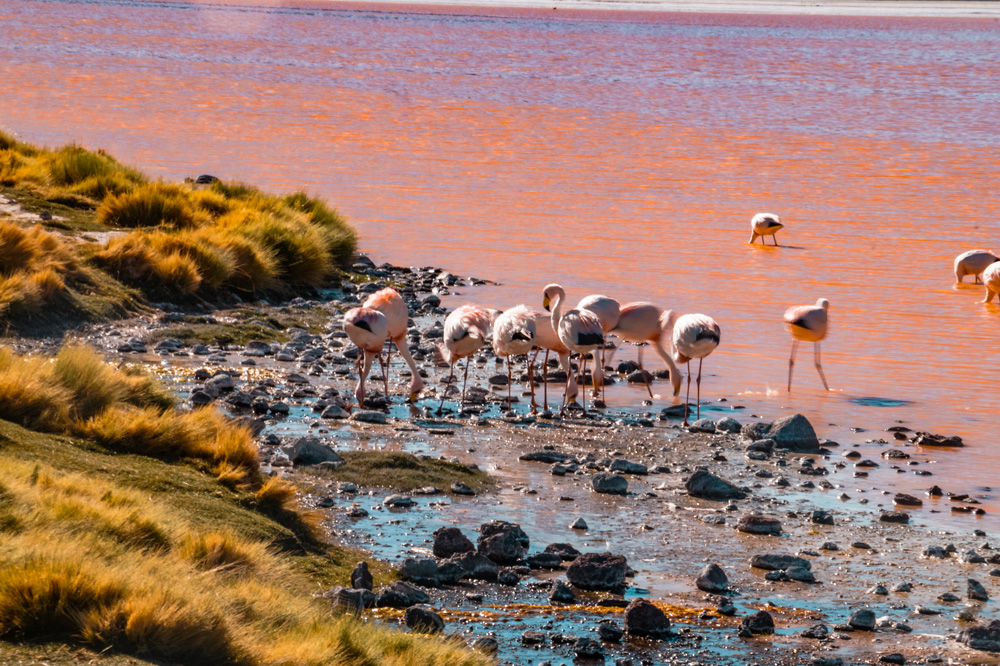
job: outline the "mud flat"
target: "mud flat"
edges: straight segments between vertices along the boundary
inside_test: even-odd
[[[397,567],[406,585],[366,593],[363,574],[326,595],[371,617],[427,630],[437,623],[509,664],[628,663],[995,663],[990,654],[959,642],[960,633],[992,621],[1000,571],[1000,542],[978,526],[974,493],[905,495],[892,490],[898,474],[925,474],[937,443],[903,428],[849,447],[825,439],[823,426],[800,415],[770,424],[723,398],[701,407],[702,421],[682,427],[683,405],[669,398],[631,409],[530,415],[521,383],[507,405],[506,367],[487,350],[472,360],[471,399],[461,413],[434,355],[445,313],[441,298],[453,301],[490,285],[431,268],[412,269],[367,263],[355,265],[361,280],[289,304],[259,303],[217,312],[165,312],[82,331],[81,336],[119,360],[151,366],[193,405],[214,405],[258,427],[261,457],[268,470],[303,484],[302,503],[323,513],[333,539],[365,549]],[[392,365],[389,401],[376,390],[363,410],[353,404],[354,350],[340,329],[340,313],[388,282],[410,302],[413,325],[408,339],[429,385],[416,405],[400,404],[408,380]],[[417,463],[441,462],[439,480],[423,485]],[[387,461],[380,475],[351,466],[383,455]],[[20,341],[18,345],[44,351],[59,341]],[[549,400],[557,406],[562,386],[552,377]],[[667,393],[669,382],[658,377],[653,388]],[[626,362],[616,380],[623,384],[630,368]],[[369,388],[379,388],[382,378],[370,377]],[[436,412],[443,391],[446,410]]]

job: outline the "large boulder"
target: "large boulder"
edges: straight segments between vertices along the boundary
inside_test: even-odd
[[[705,566],[699,574],[696,580],[696,585],[700,590],[712,593],[720,593],[725,591],[728,587],[728,578],[724,571],[718,564],[713,563]]]
[[[439,581],[447,583],[456,583],[462,580],[476,580],[488,582],[497,582],[499,574],[499,568],[498,564],[484,555],[470,552],[458,555],[454,555],[440,564]]]
[[[423,606],[412,606],[405,611],[404,616],[404,621],[407,627],[414,631],[421,633],[439,633],[444,630],[445,624],[440,615],[428,608]]]
[[[377,597],[375,605],[378,607],[387,607],[400,609],[404,609],[414,605],[425,603],[429,601],[428,595],[418,588],[401,581],[397,581],[392,585],[380,591]]]
[[[436,557],[443,558],[447,558],[453,555],[468,552],[475,552],[475,545],[463,534],[459,528],[451,527],[441,527],[433,533],[433,553]]]
[[[759,554],[753,555],[750,561],[750,567],[768,570],[785,570],[793,568],[811,569],[811,562],[805,558],[792,555],[768,553],[770,554]]]
[[[345,463],[344,459],[331,448],[313,437],[301,437],[293,443],[282,447],[282,451],[294,465],[304,465],[308,466],[317,465],[324,462],[331,462],[339,465]]]
[[[754,514],[743,514],[736,525],[736,530],[749,534],[760,535],[767,535],[780,536],[782,528],[781,523],[778,519],[771,518]]]
[[[483,541],[499,533],[511,531],[514,534],[518,541],[526,551],[530,545],[530,539],[518,524],[500,520],[495,520],[480,526],[480,535],[478,539],[478,544],[482,544]]]
[[[631,636],[657,638],[662,638],[671,635],[671,624],[665,613],[657,606],[645,599],[635,599],[628,604],[625,610],[625,632]]]
[[[602,590],[619,591],[625,588],[626,575],[628,571],[627,559],[623,556],[606,553],[586,553],[575,559],[567,570],[567,578],[571,584],[586,590]]]
[[[715,500],[744,499],[748,494],[738,487],[712,474],[706,470],[701,469],[694,472],[685,483],[685,488],[690,496],[703,499]]]
[[[399,568],[399,573],[402,579],[419,584],[433,587],[438,585],[438,564],[435,560],[428,558],[406,558],[401,564]]]
[[[741,432],[743,436],[753,441],[764,439],[773,439],[778,447],[800,452],[814,452],[819,450],[820,446],[814,429],[806,417],[801,414],[795,414],[777,420],[769,424],[757,422],[744,425]]]
[[[345,588],[341,586],[337,586],[325,592],[323,596],[328,598],[336,605],[350,612],[359,613],[365,609],[374,607],[376,603],[376,595],[369,590]]]
[[[1000,620],[994,620],[988,625],[982,625],[969,628],[961,631],[958,637],[958,642],[963,644],[972,649],[990,652],[1000,652]]]
[[[596,493],[625,495],[628,491],[628,483],[624,476],[608,472],[601,472],[596,474],[592,478],[592,488]]]
[[[479,538],[479,553],[498,564],[509,565],[520,563],[524,559],[525,550],[514,531],[508,530],[494,534],[486,538]]]

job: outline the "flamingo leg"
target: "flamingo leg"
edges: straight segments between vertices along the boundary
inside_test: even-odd
[[[383,369],[386,402],[390,401],[389,400],[389,383],[388,377],[391,358],[391,352],[392,346],[391,341],[386,353],[386,360]]]
[[[690,367],[690,361],[688,361],[687,366],[687,389],[685,403],[685,413],[684,420],[682,425],[687,426],[689,425],[688,420],[690,389],[691,376]]]
[[[582,393],[582,398],[581,398],[583,410],[583,416],[586,417],[587,416],[586,407],[586,377],[585,373],[586,369],[586,362],[587,362],[585,354],[581,354],[581,377],[584,384],[585,389]],[[592,385],[593,383],[593,374],[592,376]]]
[[[799,343],[797,339],[793,339],[793,343],[789,363],[789,368],[787,390],[789,393],[791,389],[793,366],[794,368],[794,360],[797,349]]]
[[[697,377],[696,385],[697,389],[697,414],[696,418],[700,420],[700,385],[701,379],[703,358],[699,358],[699,373]]]
[[[512,376],[511,361],[511,357],[508,356],[507,359],[508,381],[508,411],[512,410]]]
[[[815,341],[814,346],[814,350],[815,364],[824,386],[825,390],[829,391],[830,390],[826,380],[822,369],[820,351],[820,343]]]
[[[528,370],[530,386],[531,400],[531,414],[537,413],[537,404],[535,398],[535,391],[534,372],[535,362],[537,358],[537,350],[536,353],[528,362]]]
[[[418,368],[410,352],[405,336],[401,336],[396,344],[396,347],[404,361],[408,366],[411,372],[411,377],[410,394],[407,401],[412,403],[416,401],[420,391],[425,386],[420,376]]]
[[[982,302],[986,303],[990,303],[996,293],[987,287],[986,291],[986,295],[984,301]]]
[[[551,350],[546,350],[545,355],[543,369],[543,399],[544,409],[548,412],[547,393],[547,376],[546,378],[547,370],[547,363],[549,356],[549,351]]]
[[[454,361],[450,365],[451,370],[448,381],[445,386],[442,392],[442,397],[441,402],[437,411],[437,415],[439,416],[443,414],[443,406],[448,386],[450,386],[453,380],[454,376]]]
[[[643,367],[642,356],[643,358],[643,347],[638,347],[638,363],[639,369],[648,392],[651,400],[653,398],[653,394],[651,388],[651,383]]]
[[[469,367],[471,360],[471,356],[467,357],[467,361],[464,376],[463,387],[461,399],[462,400],[459,412],[460,414],[464,408],[466,400],[465,398],[466,394],[467,382]]]
[[[674,397],[678,395],[681,387],[681,380],[679,371],[674,361],[664,348],[658,339],[654,343],[657,353],[665,362],[670,372],[670,379],[672,384]]]

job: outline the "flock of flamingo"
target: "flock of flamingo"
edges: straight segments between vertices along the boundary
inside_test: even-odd
[[[703,360],[721,343],[721,327],[710,317],[701,313],[678,316],[649,302],[620,303],[604,295],[588,295],[573,308],[564,309],[567,294],[562,286],[549,283],[542,292],[543,311],[521,305],[502,311],[465,303],[446,317],[440,354],[450,367],[449,385],[454,379],[455,362],[467,358],[460,406],[465,402],[470,357],[491,341],[496,356],[507,358],[508,394],[512,383],[510,357],[527,355],[531,392],[531,412],[536,413],[534,366],[540,351],[545,350],[543,369],[548,367],[549,353],[555,353],[567,378],[560,415],[577,395],[578,381],[569,362],[572,352],[579,355],[580,383],[586,376],[587,359],[593,356],[592,384],[595,398],[604,385],[605,349],[608,336],[632,343],[649,343],[667,366],[675,397],[682,387],[678,364],[688,365],[684,426],[688,423],[692,360],[699,360],[696,382],[696,418],[700,418],[700,386]],[[359,350],[359,378],[355,393],[359,406],[364,404],[365,382],[375,358],[379,359],[388,396],[388,352],[384,361],[381,355],[387,339],[393,343],[411,370],[409,402],[415,402],[425,385],[405,340],[409,315],[406,303],[395,289],[385,288],[370,295],[362,305],[344,314],[344,330]],[[793,339],[789,364],[787,389],[790,393],[796,352],[800,341],[814,342],[814,362],[825,389],[830,390],[821,366],[820,343],[827,335],[829,301],[821,297],[815,304],[789,307],[783,318]],[[962,282],[965,275],[974,275],[977,284],[981,278],[988,291],[984,303],[1000,292],[1000,258],[986,250],[973,250],[957,256],[954,267],[957,282]],[[776,214],[760,213],[751,218],[751,242],[770,236],[776,247],[775,233],[784,226]],[[638,352],[638,365],[652,399],[649,375],[642,369],[642,345]],[[547,385],[544,381],[544,407],[548,408]],[[581,403],[586,416],[586,391]],[[437,412],[443,413],[443,396]]]

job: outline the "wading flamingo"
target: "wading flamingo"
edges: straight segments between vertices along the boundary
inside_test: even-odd
[[[1000,260],[994,253],[988,250],[978,249],[965,252],[957,256],[954,262],[954,270],[957,282],[962,284],[964,276],[969,275],[973,275],[975,284],[980,283],[983,274],[987,267]]]
[[[343,325],[345,332],[361,353],[358,358],[358,367],[359,377],[355,392],[356,397],[359,407],[363,407],[365,392],[365,381],[371,367],[372,360],[377,356],[381,365],[381,353],[388,335],[388,324],[386,318],[382,312],[371,308],[359,307],[345,312]]]
[[[690,361],[695,358],[699,358],[699,370],[697,378],[697,414],[696,418],[700,418],[700,385],[703,359],[710,354],[719,345],[721,338],[720,326],[709,316],[702,314],[687,314],[678,318],[674,326],[672,339],[678,363],[687,363],[688,368],[687,377],[687,397],[685,401],[685,412],[684,425],[688,425],[688,408],[691,378]]]
[[[536,329],[535,344],[539,351],[545,349],[545,354],[543,365],[543,399],[544,409],[548,411],[547,394],[547,382],[546,377],[548,366],[549,353],[554,352],[558,355],[559,365],[566,374],[568,382],[568,393],[564,400],[573,400],[577,394],[577,386],[576,379],[571,367],[569,350],[560,340],[552,324],[551,316],[548,312],[544,312],[533,309],[529,309],[535,320]],[[537,411],[537,405],[532,396],[532,412]]]
[[[454,377],[454,363],[461,358],[467,359],[459,412],[464,407],[470,356],[480,349],[490,334],[491,325],[495,311],[491,311],[473,304],[466,304],[451,312],[447,317],[444,324],[443,341],[440,350],[444,359],[451,367],[448,383],[450,385]],[[443,394],[437,414],[443,413],[444,396]]]
[[[603,326],[598,316],[587,310],[573,309],[563,313],[561,309],[562,302],[565,298],[565,290],[559,284],[551,284],[546,286],[543,292],[543,304],[546,309],[551,311],[551,323],[561,342],[570,350],[579,353],[581,361],[581,377],[585,377],[586,355],[604,345],[604,333]],[[586,391],[583,391],[583,413],[586,417]],[[566,399],[565,397],[561,413],[565,413]],[[569,394],[569,380],[567,379],[566,396]],[[594,354],[595,362],[599,362],[598,355]]]
[[[654,346],[657,353],[668,366],[674,395],[678,395],[681,385],[680,374],[674,361],[664,348],[662,341],[665,335],[670,343],[675,319],[672,311],[665,311],[651,303],[645,302],[632,302],[621,307],[619,322],[611,333],[628,342],[647,342]],[[646,376],[642,363],[643,347],[638,348],[638,364],[645,380]],[[653,394],[648,380],[646,380],[646,386],[651,399]]]
[[[511,357],[517,355],[528,354],[535,345],[536,331],[536,321],[531,311],[525,305],[519,305],[501,313],[495,320],[493,328],[493,348],[496,355],[506,357],[508,374],[508,409],[512,409],[512,399],[511,392],[512,380]],[[533,363],[528,363],[528,370],[532,399],[532,405],[534,408],[534,370]]]
[[[986,295],[983,302],[988,303],[992,301],[993,296],[1000,293],[1000,263],[993,263],[983,272],[983,280],[986,290]]]
[[[385,288],[370,295],[363,303],[363,307],[378,310],[385,316],[388,327],[388,337],[396,347],[411,371],[411,380],[408,401],[415,402],[425,384],[419,374],[418,369],[405,340],[409,316],[408,309],[405,302],[397,291],[392,288]],[[387,400],[389,396],[388,385],[388,370],[390,362],[391,348],[387,353],[385,365],[385,392]]]
[[[618,325],[620,314],[620,307],[618,301],[603,295],[590,295],[581,300],[575,308],[579,310],[586,310],[596,315],[601,322],[605,336]],[[595,354],[594,389],[594,395],[597,396],[597,386],[601,387],[603,397],[604,381],[603,375],[605,362],[605,349],[603,344],[600,350],[600,360]]]
[[[752,235],[748,244],[752,244],[758,236],[761,237],[762,244],[766,244],[764,238],[766,236],[771,236],[775,246],[777,246],[776,237],[776,233],[784,226],[777,215],[769,213],[758,213],[751,219],[751,225]]]
[[[820,347],[820,341],[825,338],[828,328],[828,316],[829,300],[820,298],[815,305],[794,306],[785,311],[784,320],[788,326],[793,339],[791,354],[789,362],[789,369],[787,389],[790,393],[795,355],[799,341],[812,341],[814,345],[814,353],[815,365],[826,390],[830,390],[824,375],[821,364]]]

